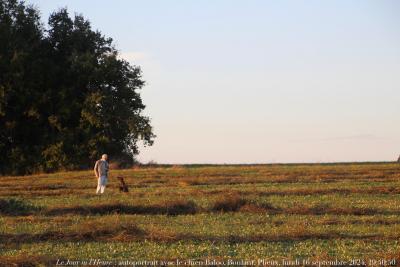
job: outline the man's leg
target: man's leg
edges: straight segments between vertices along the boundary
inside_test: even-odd
[[[100,193],[101,187],[100,182],[101,184],[101,179],[99,176],[98,180],[97,189],[96,190],[96,194]]]
[[[105,176],[101,176],[99,179],[100,189],[100,193],[103,194],[105,189],[105,186],[107,182],[107,177]]]

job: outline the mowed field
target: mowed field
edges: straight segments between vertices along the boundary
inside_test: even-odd
[[[111,170],[109,183],[103,196],[95,195],[96,181],[92,171],[71,172],[15,177],[0,177],[0,265],[6,266],[14,262],[36,264],[47,261],[100,259],[105,260],[159,260],[166,260],[199,261],[207,259],[221,260],[266,260],[282,264],[282,259],[343,260],[361,259],[366,260],[400,260],[400,163],[370,163],[365,164],[210,166],[172,166],[139,168],[126,170]],[[122,175],[130,188],[130,193],[119,193],[117,177]]]

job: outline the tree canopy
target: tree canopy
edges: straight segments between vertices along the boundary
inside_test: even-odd
[[[145,145],[151,145],[155,137],[148,117],[143,115],[144,105],[138,91],[145,85],[139,67],[130,65],[127,61],[120,58],[111,38],[106,38],[98,31],[92,29],[89,21],[80,15],[70,16],[65,8],[50,14],[47,27],[41,22],[38,10],[18,0],[0,0],[0,151],[1,155],[0,174],[22,174],[36,172],[87,168],[103,153],[107,153],[115,159],[132,161],[138,150],[138,141],[142,140]]]

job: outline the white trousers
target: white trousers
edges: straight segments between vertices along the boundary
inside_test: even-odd
[[[98,183],[96,191],[96,194],[100,193],[103,194],[105,189],[105,187],[107,183],[107,176],[100,176],[98,179]]]

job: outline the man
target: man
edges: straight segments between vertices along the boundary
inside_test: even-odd
[[[97,180],[98,178],[98,183],[97,187],[96,194],[100,193],[103,194],[108,180],[108,174],[109,166],[107,161],[108,157],[107,154],[103,154],[101,159],[96,161],[94,168],[94,170]]]

